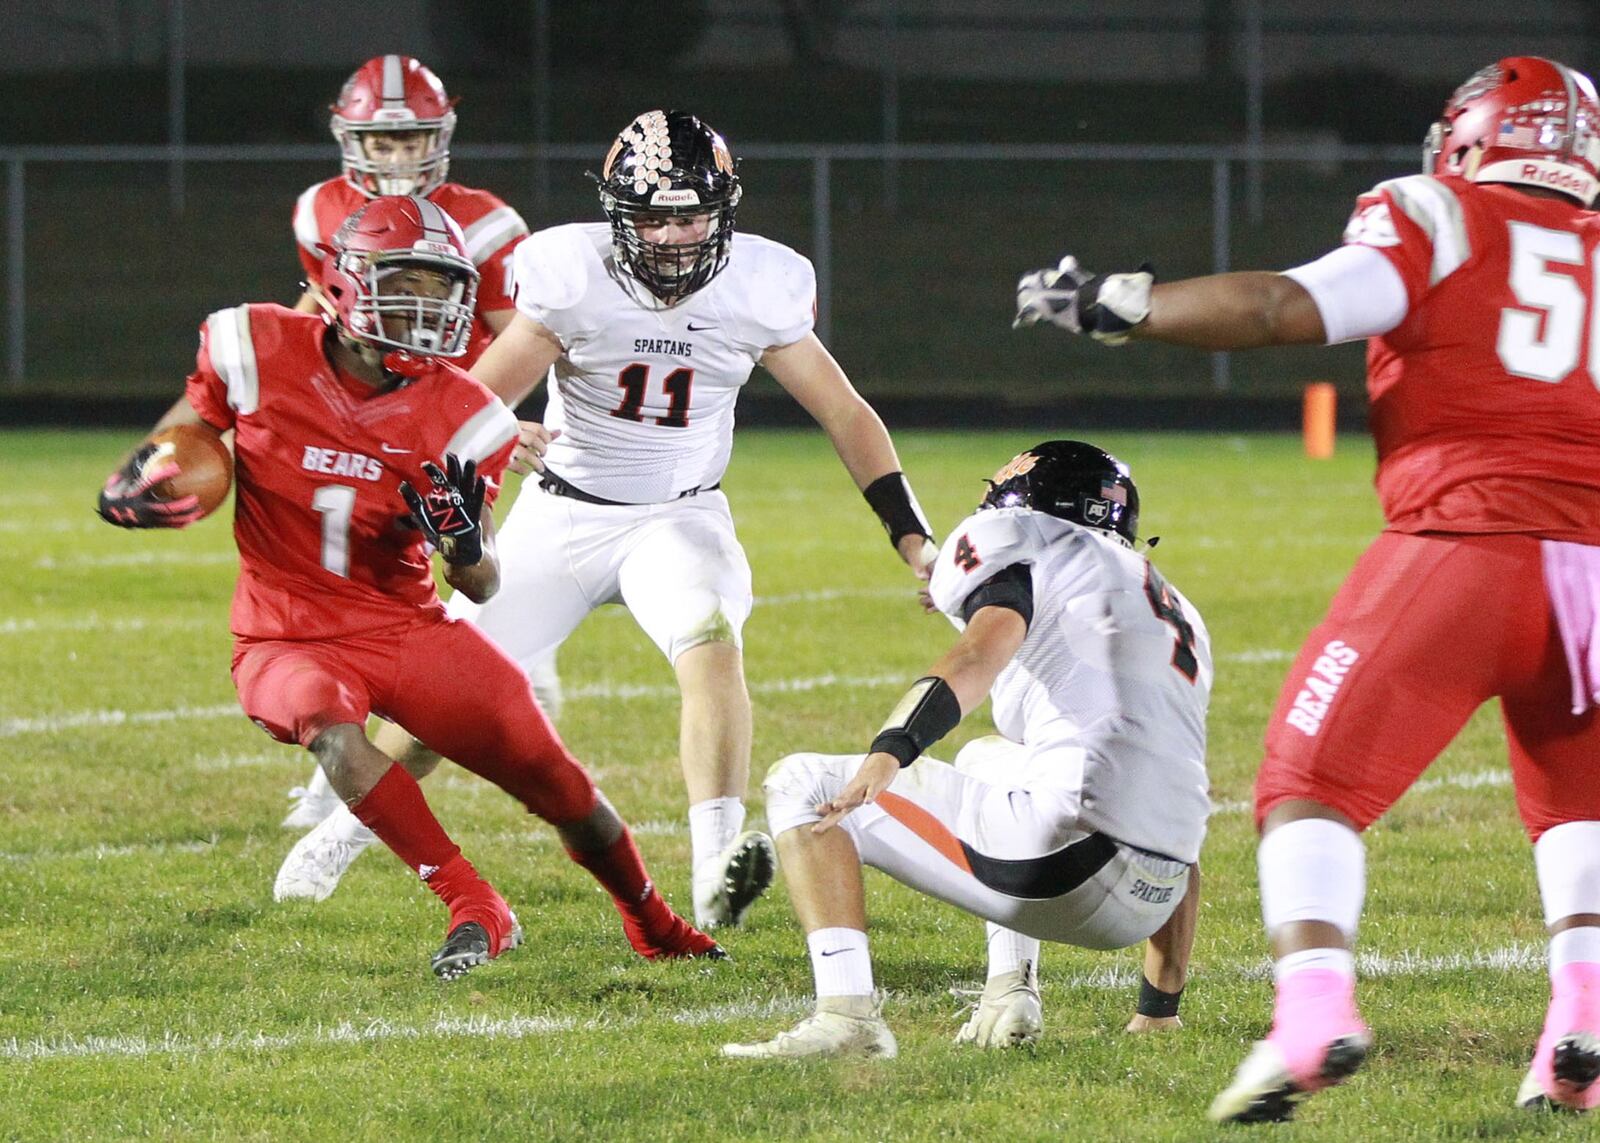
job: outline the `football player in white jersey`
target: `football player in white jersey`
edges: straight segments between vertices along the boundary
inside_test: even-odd
[[[951,530],[929,584],[933,602],[963,630],[956,643],[897,704],[865,755],[793,754],[774,765],[765,782],[769,816],[811,954],[818,1000],[814,1014],[767,1042],[725,1045],[724,1054],[740,1058],[893,1057],[897,1044],[879,1009],[868,950],[862,863],[989,921],[989,978],[975,1013],[956,1040],[997,1047],[1031,1042],[1042,1027],[1036,972],[1040,939],[1110,950],[1148,939],[1141,996],[1129,1032],[1175,1026],[1198,914],[1198,856],[1209,810],[1204,728],[1213,673],[1208,634],[1199,613],[1134,548],[1140,504],[1126,466],[1091,444],[1050,440],[1017,456],[997,473],[977,512]],[[990,694],[999,738],[979,739],[958,753],[954,766],[921,755]]]
[[[504,588],[491,608],[454,600],[451,613],[474,621],[519,662],[529,663],[559,644],[595,607],[622,602],[674,667],[682,695],[679,754],[688,794],[695,916],[706,926],[734,924],[772,881],[775,862],[771,838],[743,828],[751,746],[751,708],[743,674],[741,632],[752,606],[751,574],[720,484],[731,451],[735,401],[759,363],[820,423],[903,560],[925,580],[938,552],[882,423],[814,333],[815,277],[809,260],[781,244],[733,230],[742,189],[724,139],[691,113],[656,110],[636,117],[614,141],[598,181],[607,222],[558,226],[531,234],[514,253],[513,288],[518,313],[471,372],[513,406],[549,375],[549,405],[544,425],[524,425],[525,465],[542,475],[523,490],[500,532]],[[427,764],[420,747],[389,726],[374,741],[416,771]]]

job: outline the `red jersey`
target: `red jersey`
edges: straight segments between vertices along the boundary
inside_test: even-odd
[[[518,436],[516,418],[493,394],[454,365],[443,362],[396,390],[381,392],[337,371],[323,350],[328,327],[322,318],[268,303],[217,311],[203,324],[196,370],[187,380],[187,399],[204,420],[219,431],[235,429],[236,503],[234,529],[241,565],[230,617],[234,634],[253,638],[315,640],[369,631],[413,621],[420,610],[443,615],[422,533],[396,523],[409,510],[398,489],[402,478],[421,492],[429,486],[421,462],[441,463],[446,451],[477,462],[488,484],[487,503],[491,503]]]
[[[468,253],[480,274],[473,327],[465,357],[454,359],[463,368],[470,368],[494,337],[482,317],[487,313],[512,310],[515,305],[510,295],[509,262],[512,250],[528,233],[528,227],[517,211],[489,192],[445,182],[426,197],[452,217],[463,229]],[[292,219],[299,257],[311,283],[321,285],[322,254],[318,244],[327,244],[345,219],[370,200],[341,176],[312,186],[299,196]]]
[[[1368,387],[1378,459],[1377,488],[1389,528],[1403,532],[1519,533],[1600,545],[1600,291],[1596,287],[1600,215],[1565,199],[1539,198],[1505,186],[1473,183],[1459,178],[1416,175],[1383,182],[1360,199],[1344,240],[1378,249],[1397,269],[1407,290],[1408,314],[1393,330],[1368,342]]]

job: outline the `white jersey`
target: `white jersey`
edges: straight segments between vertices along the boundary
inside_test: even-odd
[[[563,225],[536,232],[516,247],[512,284],[517,309],[555,333],[565,350],[551,372],[546,426],[560,432],[544,458],[551,472],[594,496],[628,504],[659,503],[720,482],[731,452],[735,401],[757,362],[768,349],[794,343],[813,330],[816,279],[810,261],[781,244],[741,232],[734,235],[728,265],[703,288],[672,307],[661,305],[615,265],[609,223]]]
[[[1081,800],[1084,824],[1133,846],[1189,862],[1197,861],[1210,807],[1205,763],[1206,717],[1213,672],[1208,632],[1198,611],[1141,556],[1104,533],[1022,507],[978,511],[951,531],[936,564],[929,589],[938,608],[959,622],[966,597],[996,573],[1016,564],[1030,565],[1034,613],[1024,642],[992,687],[993,717],[999,732],[1038,755],[1059,746],[1082,751]],[[1062,785],[1077,781],[1077,774],[1062,774]]]

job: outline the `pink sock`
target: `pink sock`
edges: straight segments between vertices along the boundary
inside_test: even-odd
[[[1563,1097],[1553,1074],[1553,1055],[1556,1042],[1570,1033],[1580,1031],[1600,1034],[1600,963],[1572,962],[1552,971],[1552,997],[1545,1025],[1534,1058],[1534,1074],[1547,1093]],[[1600,1082],[1575,1097],[1568,1096],[1564,1101],[1586,1108],[1600,1107]]]
[[[1314,1090],[1325,1085],[1319,1079],[1328,1045],[1341,1037],[1368,1032],[1354,1005],[1354,976],[1326,968],[1309,968],[1284,974],[1277,982],[1273,1027],[1267,1039],[1282,1052],[1291,1075],[1306,1090]]]

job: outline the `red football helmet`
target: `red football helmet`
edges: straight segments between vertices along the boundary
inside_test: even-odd
[[[332,303],[339,324],[353,337],[420,357],[456,357],[464,354],[471,331],[479,274],[467,253],[460,225],[436,204],[418,196],[386,196],[372,199],[345,220],[323,251],[323,292]],[[448,284],[442,293],[427,293],[428,284],[406,276],[418,268],[443,274]]]
[[[387,55],[369,59],[348,78],[331,110],[330,128],[342,151],[345,179],[367,196],[429,194],[444,182],[448,173],[450,140],[456,123],[454,105],[437,76],[417,60],[409,56]],[[426,146],[416,157],[376,157],[368,154],[367,141],[371,136],[421,132]]]
[[[1589,207],[1600,190],[1600,101],[1589,77],[1560,63],[1539,57],[1510,57],[1478,71],[1454,92],[1441,117],[1430,129],[1424,147],[1424,172],[1458,175],[1477,182],[1515,183],[1558,191]]]

